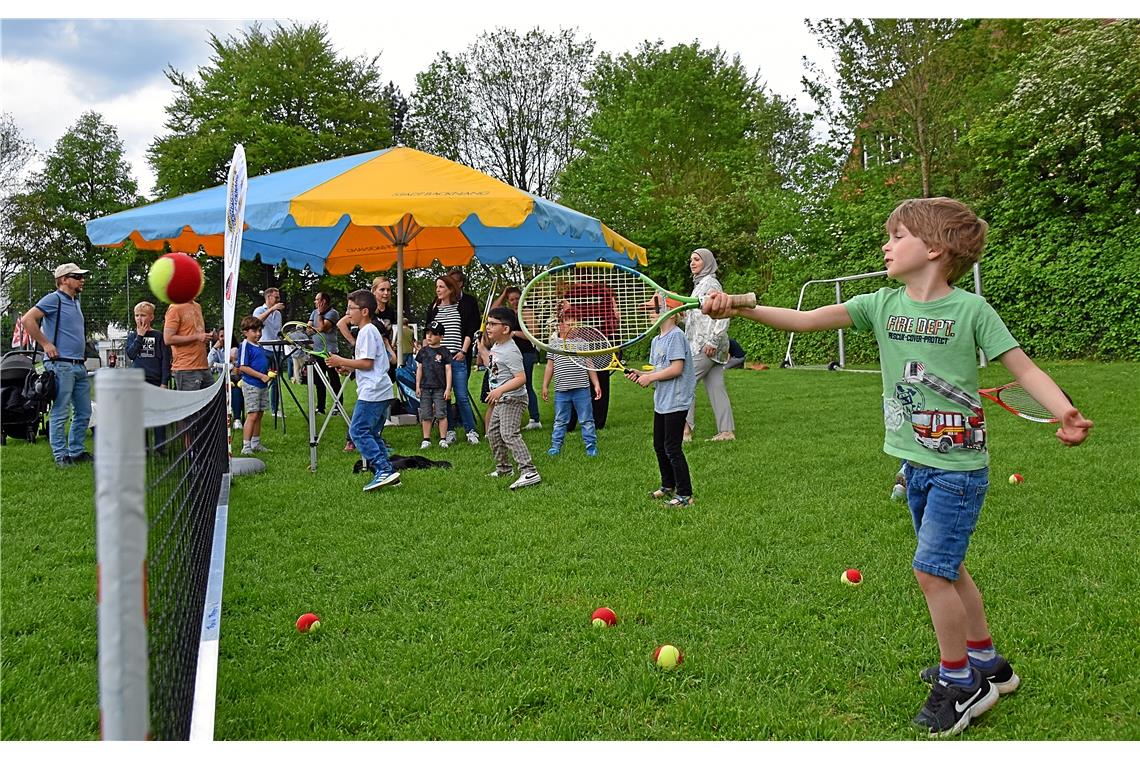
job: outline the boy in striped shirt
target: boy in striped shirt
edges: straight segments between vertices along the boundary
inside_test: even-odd
[[[549,455],[559,455],[573,409],[576,413],[580,424],[587,456],[597,456],[597,442],[592,401],[601,398],[601,390],[597,373],[582,366],[566,355],[550,353],[547,358],[541,393],[544,401],[549,401],[550,380],[554,379],[555,393],[555,418]],[[550,346],[574,349],[576,341],[568,337],[570,330],[574,323],[573,317],[567,314],[560,321],[557,336],[551,336]]]

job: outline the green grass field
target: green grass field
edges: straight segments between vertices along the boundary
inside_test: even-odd
[[[664,511],[646,496],[658,483],[651,443],[651,393],[615,377],[609,426],[600,433],[600,457],[588,460],[575,433],[557,460],[546,457],[553,415],[544,404],[544,429],[525,434],[545,482],[516,493],[484,475],[493,468],[487,444],[422,452],[454,463],[454,469],[405,472],[402,487],[361,494],[366,476],[350,474],[354,455],[342,453],[345,424],[336,419],[321,446],[318,473],[309,473],[306,432],[292,407],[288,434],[265,432],[267,474],[236,479],[231,497],[215,737],[228,740],[577,739],[898,740],[919,736],[909,723],[927,695],[916,673],[938,657],[934,634],[911,568],[914,535],[906,508],[888,498],[897,462],[883,454],[878,375],[772,370],[729,372],[738,441],[709,444],[711,413],[699,388],[699,441],[686,447],[698,504],[685,512]],[[995,640],[1024,681],[962,736],[976,740],[1140,740],[1138,655],[1140,524],[1140,365],[1055,363],[1044,365],[1097,424],[1086,446],[1067,450],[1053,438],[1053,427],[1024,422],[996,409],[991,413],[991,490],[967,561],[985,596]],[[46,440],[31,446],[17,441],[2,449],[2,739],[97,739],[98,735],[95,546],[91,467],[54,470]],[[670,674],[649,664],[654,647],[668,641],[684,650],[685,663]],[[418,453],[419,427],[387,428],[386,438],[400,454]],[[314,636],[299,636],[292,623],[305,610],[320,614],[324,628]],[[609,630],[590,627],[590,613],[603,604],[617,611],[621,624]],[[838,582],[845,567],[859,567],[866,581],[855,589]],[[983,372],[995,385],[1007,376],[999,365]],[[1005,483],[1015,470],[1026,477],[1021,487]]]

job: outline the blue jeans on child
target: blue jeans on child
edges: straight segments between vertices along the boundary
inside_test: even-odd
[[[988,486],[988,467],[970,471],[951,471],[930,467],[917,466],[908,462],[904,466],[907,489],[907,500],[918,542],[913,562],[914,569],[932,575],[954,581],[959,578],[959,567],[964,561],[970,538],[976,526]]]
[[[576,412],[581,428],[582,439],[588,452],[596,452],[597,439],[593,415],[592,400],[593,396],[591,387],[585,387],[564,391],[555,391],[555,421],[552,435],[551,448],[559,451],[565,437],[572,410]]]
[[[90,383],[85,365],[80,363],[47,360],[44,367],[56,373],[57,391],[49,416],[49,439],[54,459],[58,461],[66,457],[75,457],[84,453],[88,427],[92,413],[90,390]],[[69,435],[64,431],[73,407],[74,411]]]
[[[349,429],[349,434],[359,453],[369,464],[373,473],[390,473],[392,470],[387,447],[381,436],[381,432],[387,419],[390,400],[371,402],[356,400]]]

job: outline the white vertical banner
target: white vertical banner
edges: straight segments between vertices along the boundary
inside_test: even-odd
[[[236,301],[236,293],[239,270],[247,185],[247,173],[244,147],[237,143],[228,173],[224,249],[223,298],[223,324],[225,332],[224,348],[225,346],[224,361],[228,363],[234,332],[234,316]],[[230,373],[226,372],[226,398],[228,402],[230,388],[229,381]]]

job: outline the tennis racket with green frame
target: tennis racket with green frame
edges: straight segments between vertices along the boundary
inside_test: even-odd
[[[288,345],[301,350],[309,356],[326,360],[330,355],[326,343],[325,337],[306,322],[291,321],[283,324],[281,330],[281,340]]]
[[[700,308],[701,300],[667,290],[645,275],[633,269],[613,263],[593,261],[567,264],[551,268],[535,277],[523,289],[518,306],[519,321],[524,333],[539,346],[555,353],[584,356],[614,354],[654,333],[663,321],[683,311]],[[563,319],[594,328],[606,339],[607,346],[594,341],[583,341],[584,347],[573,350],[547,342],[558,335],[558,325]],[[751,293],[730,296],[732,306],[748,308],[756,305],[756,295]]]

